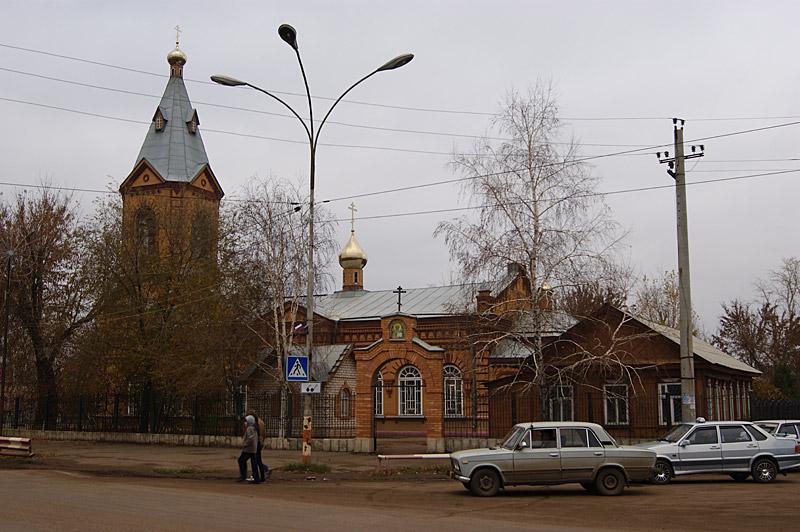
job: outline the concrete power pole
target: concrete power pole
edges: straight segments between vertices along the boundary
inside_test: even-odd
[[[680,309],[680,349],[681,371],[681,418],[683,422],[693,422],[696,418],[696,390],[693,357],[693,332],[691,298],[688,235],[688,223],[685,175],[685,160],[704,156],[704,145],[696,146],[691,146],[692,154],[684,155],[683,134],[684,120],[673,117],[675,157],[669,158],[669,152],[664,152],[664,158],[658,153],[659,162],[669,164],[668,174],[675,179],[677,223],[678,265]]]

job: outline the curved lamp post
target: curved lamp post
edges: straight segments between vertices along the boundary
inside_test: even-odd
[[[313,344],[313,329],[314,299],[313,294],[315,273],[313,252],[314,236],[314,218],[315,164],[316,148],[321,130],[334,108],[351,90],[372,76],[380,72],[397,69],[407,64],[415,57],[409,53],[393,58],[352,84],[335,100],[316,128],[313,116],[313,106],[307,78],[297,43],[297,32],[291,25],[283,24],[278,29],[278,34],[295,52],[303,78],[307,97],[309,117],[308,121],[304,120],[292,107],[279,97],[262,88],[245,81],[222,75],[211,76],[211,80],[224,86],[246,86],[263,93],[279,102],[293,114],[302,124],[309,142],[310,154],[309,195],[309,234],[306,315],[306,351],[309,357],[309,367],[311,363],[311,356]],[[303,464],[309,464],[311,459],[311,444],[312,412],[310,395],[306,394],[303,400]]]

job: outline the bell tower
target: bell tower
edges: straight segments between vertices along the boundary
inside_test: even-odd
[[[176,38],[175,48],[166,55],[170,75],[162,97],[152,116],[151,122],[133,169],[119,188],[123,201],[123,238],[145,254],[163,256],[167,254],[186,253],[195,258],[215,257],[218,232],[219,206],[224,193],[211,168],[201,135],[199,117],[190,100],[183,79],[183,74],[187,59]]]
[[[352,202],[348,209],[351,210],[351,234],[347,243],[339,255],[339,262],[343,270],[343,283],[342,287],[343,291],[355,291],[364,289],[363,274],[363,269],[367,262],[367,256],[356,239],[354,225],[356,209],[355,204]]]

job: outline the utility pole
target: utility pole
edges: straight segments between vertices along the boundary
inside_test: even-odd
[[[6,251],[6,279],[4,301],[4,320],[3,343],[3,351],[2,364],[0,368],[0,435],[4,431],[5,415],[5,395],[8,349],[9,309],[10,311],[10,283],[11,261],[14,254],[13,250]]]
[[[685,175],[685,160],[704,156],[704,146],[699,144],[699,153],[697,150],[698,146],[691,146],[692,154],[684,155],[683,127],[686,120],[673,118],[675,156],[671,158],[668,151],[661,158],[661,151],[657,155],[660,162],[669,164],[667,172],[675,180],[677,223],[678,265],[680,309],[680,350],[681,372],[681,418],[683,422],[693,422],[696,418],[696,394],[693,358],[693,333],[690,281],[688,233],[688,223]]]

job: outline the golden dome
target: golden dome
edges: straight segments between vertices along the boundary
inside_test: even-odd
[[[366,254],[361,247],[356,239],[353,231],[351,231],[351,236],[347,243],[340,253],[339,256],[339,262],[342,268],[363,268],[366,264],[368,259]]]
[[[177,63],[184,65],[187,61],[187,56],[176,44],[176,48],[169,52],[167,56],[167,60],[170,65]]]

